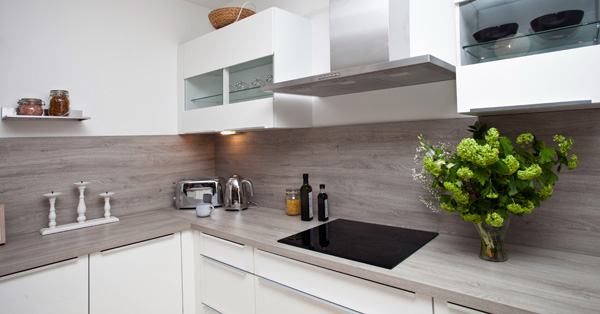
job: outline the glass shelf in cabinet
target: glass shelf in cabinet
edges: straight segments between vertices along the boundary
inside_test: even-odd
[[[236,103],[251,100],[265,98],[272,97],[273,93],[271,92],[263,92],[260,86],[255,86],[257,87],[252,87],[247,89],[234,91],[230,91],[230,103]]]
[[[503,38],[493,41],[464,46],[463,49],[480,63],[497,60],[538,54],[542,53],[583,47],[598,44],[598,40],[600,29],[600,21],[594,21],[545,31],[522,35],[518,33],[516,36]]]
[[[216,105],[221,105],[223,102],[223,96],[222,94],[219,94],[215,95],[210,95],[208,96],[191,99],[192,102],[195,103],[208,103]]]

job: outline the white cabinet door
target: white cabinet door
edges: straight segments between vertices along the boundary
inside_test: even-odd
[[[227,130],[241,130],[248,129],[271,128],[273,127],[273,112],[274,98],[265,98],[261,99],[248,101],[223,106],[223,128]]]
[[[447,302],[438,299],[434,299],[434,313],[437,314],[482,314],[489,313],[466,307],[452,303]]]
[[[359,313],[332,303],[301,292],[263,278],[256,277],[256,314],[278,314],[282,313],[291,314],[303,314],[307,313],[314,314],[326,314]]]
[[[219,30],[222,37],[222,56],[225,63],[224,67],[228,67],[248,61],[273,54],[273,9],[268,9],[254,15],[250,18],[245,19],[232,24]]]
[[[174,234],[96,253],[90,255],[90,282],[90,314],[103,314],[107,313],[116,314],[142,313],[147,314],[182,313],[181,245],[180,233]]]
[[[221,33],[214,31],[184,44],[183,45],[183,62],[185,66],[183,68],[183,78],[185,79],[205,73],[213,71],[224,67],[222,51],[222,38]]]
[[[212,308],[224,314],[250,314],[255,312],[254,275],[240,269],[210,258],[202,256],[202,302]]]
[[[46,314],[76,314],[87,313],[88,309],[88,257],[84,256],[74,259],[60,262],[0,278],[0,313],[5,314],[35,313]]]
[[[393,313],[432,314],[432,297],[394,288],[301,262],[263,251],[256,250],[255,259],[255,272],[257,276],[263,277],[328,301],[359,312],[368,313]]]
[[[460,67],[457,70],[457,95],[459,112],[489,108],[520,106],[540,107],[544,104],[548,105],[572,102],[589,102],[596,103],[600,102],[600,91],[594,78],[600,71],[600,63],[594,61],[600,53],[600,46],[587,47],[497,61]]]

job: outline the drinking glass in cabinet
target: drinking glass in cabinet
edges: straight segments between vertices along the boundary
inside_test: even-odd
[[[265,85],[265,81],[262,80],[257,78],[255,78],[251,81],[251,85],[254,87],[259,87]]]

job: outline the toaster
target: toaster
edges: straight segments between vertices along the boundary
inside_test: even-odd
[[[175,207],[178,209],[195,209],[199,203],[204,203],[204,195],[208,194],[211,195],[211,202],[214,207],[223,206],[223,189],[225,181],[222,177],[205,177],[203,178],[194,178],[184,179],[177,182],[175,192]]]

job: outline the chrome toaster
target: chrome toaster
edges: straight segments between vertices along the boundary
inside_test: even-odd
[[[177,182],[176,187],[174,200],[176,209],[195,209],[198,203],[203,203],[203,198],[206,193],[212,195],[211,201],[214,207],[223,205],[223,189],[226,181],[220,177],[205,177],[203,178],[194,178],[184,179]]]

